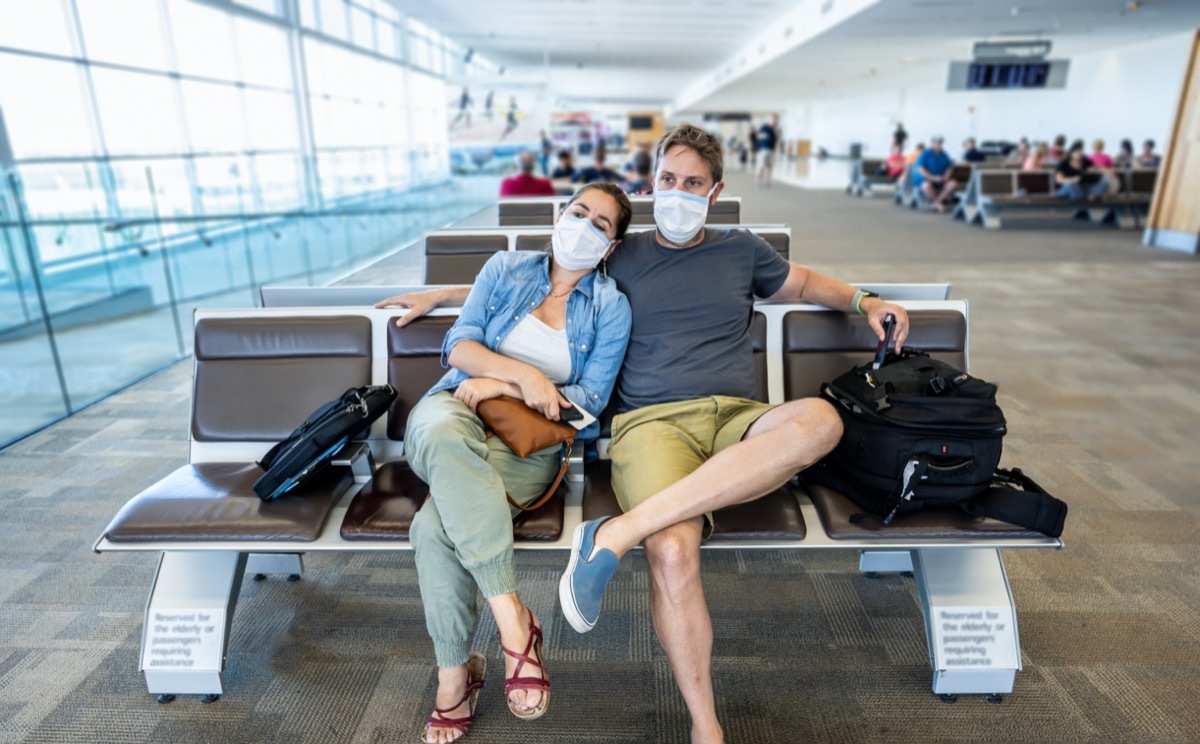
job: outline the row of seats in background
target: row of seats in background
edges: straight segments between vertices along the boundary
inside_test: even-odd
[[[1139,227],[1150,206],[1158,175],[1158,169],[1133,169],[1112,171],[1118,182],[1118,190],[1095,202],[1070,201],[1056,195],[1057,188],[1054,170],[1021,170],[1019,166],[998,160],[991,162],[953,165],[949,176],[963,188],[957,193],[953,216],[969,224],[994,229],[1002,227],[1000,213],[1014,211],[1121,227]],[[857,159],[852,161],[847,193],[859,197],[869,194],[876,185],[893,188],[893,198],[896,205],[917,209],[928,206],[927,197],[912,183],[912,165],[897,178],[888,178],[884,173],[884,161],[879,159]]]

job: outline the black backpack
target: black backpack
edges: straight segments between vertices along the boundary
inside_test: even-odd
[[[257,464],[266,472],[253,483],[253,490],[264,501],[275,499],[301,483],[325,467],[337,451],[350,441],[365,434],[372,423],[384,413],[396,398],[396,391],[389,385],[350,388],[339,398],[321,406],[285,439],[273,446]]]
[[[913,511],[927,505],[958,505],[975,515],[992,517],[1058,537],[1067,508],[1018,471],[998,470],[1007,423],[995,398],[997,387],[917,350],[905,349],[902,354],[888,353],[878,365],[871,363],[856,367],[822,387],[822,394],[835,405],[842,418],[844,435],[833,452],[801,475],[805,478],[837,490],[867,512],[884,516],[886,525],[899,513]]]

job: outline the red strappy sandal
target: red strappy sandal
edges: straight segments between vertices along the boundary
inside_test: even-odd
[[[539,625],[531,610],[527,609],[530,619],[529,625],[530,637],[523,653],[517,653],[501,645],[502,651],[518,661],[512,677],[505,677],[505,694],[506,702],[513,715],[523,720],[533,720],[542,716],[548,708],[550,688],[547,670],[543,663],[542,650],[543,636]],[[543,692],[542,697],[537,707],[527,711],[520,709],[511,701],[511,692],[518,690],[534,690]],[[520,676],[521,671],[526,663],[539,668],[543,676],[538,677]]]
[[[449,728],[461,732],[460,739],[467,734],[475,719],[476,702],[483,684],[486,670],[486,659],[480,654],[471,652],[467,664],[466,691],[462,699],[453,705],[445,708],[434,708],[434,712],[430,716],[422,733],[422,742],[427,741],[430,727]],[[458,708],[469,700],[469,713],[466,717],[449,718],[444,715]]]

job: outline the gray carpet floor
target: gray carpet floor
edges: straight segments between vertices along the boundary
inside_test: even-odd
[[[706,551],[703,576],[717,634],[714,665],[719,710],[730,742],[1200,742],[1200,497],[1200,461],[1193,449],[1200,414],[1199,259],[1142,248],[1139,233],[1052,221],[1016,223],[999,232],[983,232],[940,217],[897,209],[886,198],[862,199],[783,186],[755,190],[744,173],[731,172],[729,191],[743,195],[745,222],[787,222],[793,229],[795,259],[848,280],[947,281],[971,303],[972,370],[999,385],[1010,425],[1003,464],[1021,466],[1071,506],[1063,551],[1008,551],[1003,555],[1017,605],[1024,668],[1001,705],[967,695],[951,706],[932,696],[924,632],[913,582],[901,576],[862,577],[849,551]],[[0,453],[0,742],[414,742],[432,701],[435,676],[410,553],[313,555],[300,582],[245,582],[234,623],[224,697],[208,706],[189,696],[161,706],[147,694],[137,666],[138,637],[155,556],[92,553],[91,546],[121,503],[186,461],[190,366],[184,362]],[[583,637],[571,631],[556,609],[555,590],[564,555],[523,552],[518,557],[522,594],[543,618],[554,693],[549,713],[536,723],[517,722],[504,707],[494,623],[485,612],[475,642],[493,666],[469,742],[685,742],[689,722],[645,609],[646,568],[639,554],[623,563],[599,628]],[[410,283],[413,256],[394,256],[369,272],[371,283]]]

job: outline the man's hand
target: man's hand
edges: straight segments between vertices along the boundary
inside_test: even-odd
[[[860,304],[861,309],[867,317],[869,325],[873,329],[880,340],[885,339],[884,320],[888,314],[894,315],[895,320],[893,336],[895,353],[899,353],[909,332],[909,321],[906,310],[901,306],[884,301],[878,298],[864,298]]]
[[[427,314],[441,304],[442,298],[440,290],[426,290],[428,291],[409,293],[390,297],[375,304],[374,308],[400,307],[407,308],[411,311],[395,320],[397,327],[403,327],[414,320]]]
[[[470,378],[459,384],[454,393],[454,397],[468,406],[474,411],[479,403],[486,400],[498,397],[508,392],[508,385],[502,381],[490,378]]]

